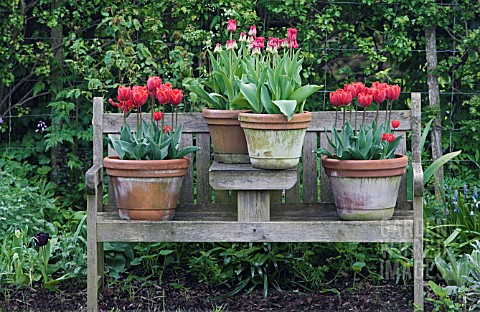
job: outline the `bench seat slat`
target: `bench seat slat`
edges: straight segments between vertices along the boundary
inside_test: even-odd
[[[257,241],[272,242],[329,242],[333,241],[342,242],[413,242],[413,218],[398,217],[385,221],[345,221],[331,220],[307,221],[279,221],[257,222],[219,221],[162,221],[158,222],[122,220],[114,217],[111,213],[99,213],[97,224],[97,241],[112,242],[116,241],[129,242],[152,242],[156,241],[177,242],[253,242]],[[119,228],[123,229],[120,234]]]

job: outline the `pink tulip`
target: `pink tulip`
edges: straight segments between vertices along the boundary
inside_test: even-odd
[[[234,32],[236,29],[236,20],[228,20],[227,31],[230,32]]]

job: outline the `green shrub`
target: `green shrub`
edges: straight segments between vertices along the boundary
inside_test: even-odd
[[[55,231],[53,224],[45,221],[45,214],[55,209],[55,200],[53,196],[54,184],[46,181],[46,179],[39,177],[29,180],[27,176],[29,164],[0,159],[0,171],[2,171],[0,178],[0,232],[11,233],[16,229],[22,229],[27,227],[31,230],[30,234],[47,229],[52,232]]]

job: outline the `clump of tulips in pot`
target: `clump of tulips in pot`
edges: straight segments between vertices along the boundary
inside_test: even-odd
[[[394,158],[396,149],[399,145],[402,136],[395,136],[394,132],[400,125],[400,120],[391,120],[391,113],[394,101],[398,99],[401,90],[399,86],[395,85],[389,85],[385,83],[375,82],[369,88],[360,82],[346,84],[343,89],[339,89],[334,92],[330,93],[330,102],[336,111],[335,118],[335,124],[331,130],[331,135],[326,134],[329,144],[333,149],[333,153],[325,148],[319,148],[314,150],[314,152],[336,159],[345,160],[373,160]],[[366,111],[374,101],[376,104],[376,114],[371,123],[366,123],[365,120]],[[361,123],[357,130],[357,122],[358,106],[364,110]],[[338,112],[339,108],[343,112],[341,130],[337,130]],[[385,115],[382,120],[379,120],[380,108],[385,101]],[[355,123],[352,125],[352,117]]]
[[[174,89],[170,83],[162,83],[161,79],[155,76],[148,79],[146,85],[122,86],[118,87],[116,101],[109,99],[109,101],[112,105],[117,107],[122,111],[124,119],[124,123],[120,131],[120,136],[109,135],[109,142],[119,158],[123,160],[152,160],[179,159],[200,148],[191,146],[180,148],[180,143],[182,131],[182,125],[176,126],[177,122],[178,107],[184,97],[181,89]],[[136,111],[137,124],[136,131],[132,131],[127,122],[127,117],[134,111]],[[172,105],[171,121],[171,125],[164,125],[165,105]],[[141,115],[143,107],[148,107],[148,102],[149,98],[151,111],[150,116],[150,123],[143,120]],[[156,109],[156,100],[161,106],[161,110]]]
[[[251,26],[248,32],[241,32],[235,40],[233,36],[237,29],[236,20],[229,20],[227,26],[227,32],[231,38],[224,45],[217,43],[213,51],[208,50],[212,70],[206,82],[202,84],[196,80],[187,81],[186,86],[187,90],[191,91],[207,102],[209,106],[216,109],[249,110],[256,114],[284,114],[289,121],[295,113],[303,113],[306,99],[319,90],[321,86],[306,84],[302,84],[301,75],[303,60],[297,40],[297,28],[288,28],[286,38],[271,37],[267,40],[261,36],[257,36],[257,26]]]

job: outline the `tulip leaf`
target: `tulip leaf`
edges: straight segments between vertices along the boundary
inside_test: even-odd
[[[260,104],[257,100],[256,93],[257,95],[257,87],[255,84],[251,83],[245,83],[241,80],[237,80],[238,85],[239,83],[240,91],[246,100],[247,100],[251,107],[253,112],[256,113],[262,113],[262,108]]]
[[[248,102],[243,95],[244,94],[239,93],[237,97],[230,103],[230,108],[233,110],[246,110],[250,109],[249,103]]]
[[[117,155],[120,159],[124,159],[125,155],[125,151],[122,148],[119,138],[116,137],[116,136],[109,134],[108,136],[111,143],[111,147],[116,151]]]
[[[189,91],[193,92],[198,95],[201,99],[205,100],[212,107],[218,109],[223,109],[227,108],[222,106],[222,102],[226,103],[226,99],[224,97],[217,93],[208,93],[204,90],[203,86],[197,85],[193,85],[185,84],[185,88]]]
[[[311,151],[319,154],[325,155],[330,158],[334,158],[334,156],[326,149],[322,147],[321,148],[313,149],[315,150]]]
[[[321,86],[311,85],[305,85],[295,90],[290,96],[290,100],[295,100],[299,103],[301,103],[307,98],[316,92],[321,88]]]
[[[278,108],[277,107],[273,105],[272,100],[268,91],[267,87],[264,85],[263,84],[260,90],[260,100],[265,109],[268,114],[275,114],[280,112]]]
[[[275,100],[277,101],[272,101],[287,118],[288,121],[293,117],[297,103],[295,100]]]

